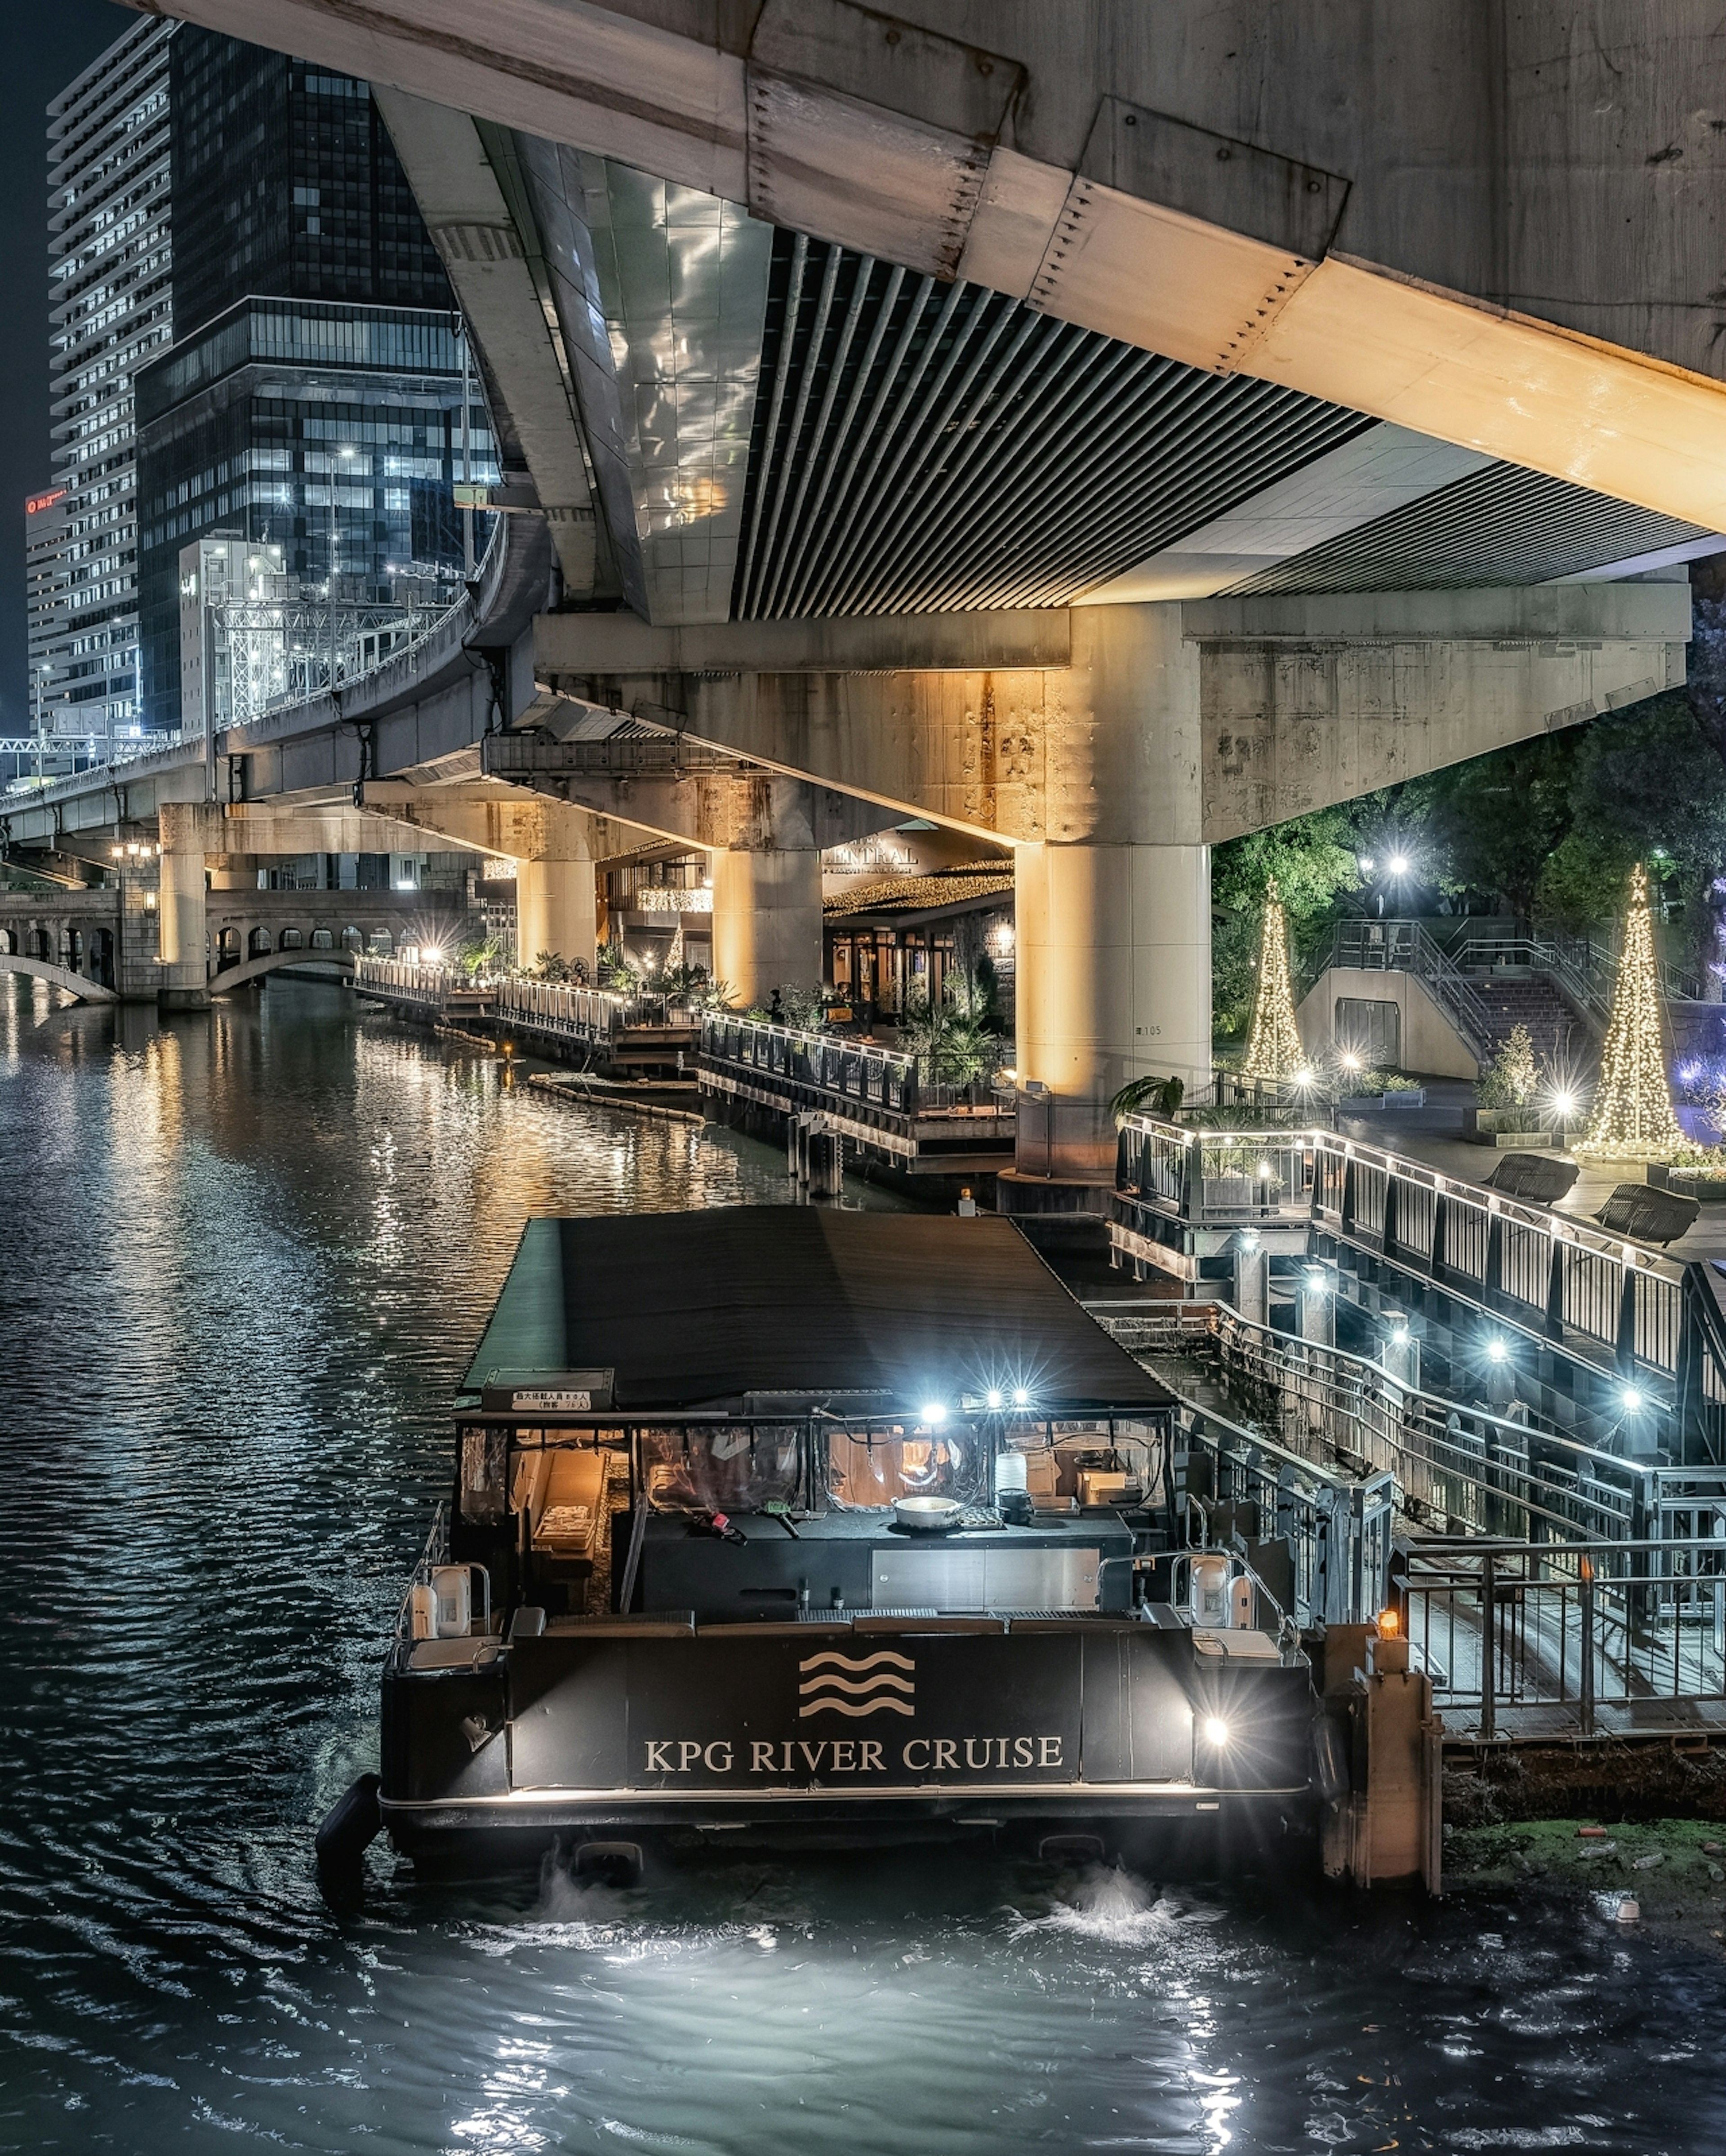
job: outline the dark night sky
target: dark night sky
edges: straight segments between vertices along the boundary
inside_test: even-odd
[[[23,566],[23,498],[49,479],[45,107],[49,100],[139,17],[107,0],[59,0],[28,8],[15,0],[7,11],[4,82],[0,85],[0,196],[9,212],[0,222],[0,734],[18,734],[28,727]]]

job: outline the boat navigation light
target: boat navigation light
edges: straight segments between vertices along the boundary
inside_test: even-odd
[[[1219,1717],[1207,1717],[1203,1724],[1203,1735],[1205,1742],[1213,1748],[1225,1747],[1230,1741],[1230,1731],[1228,1722]]]
[[[985,1405],[991,1409],[998,1409],[1004,1405],[1004,1395],[999,1389],[991,1388],[985,1394]]]
[[[921,1412],[921,1420],[930,1425],[937,1425],[944,1420],[946,1411],[945,1404],[938,1401],[925,1404]]]
[[[1023,1388],[1015,1389],[1013,1396],[1013,1404],[1019,1407],[1024,1407],[1029,1404],[1030,1397],[1028,1390]]]

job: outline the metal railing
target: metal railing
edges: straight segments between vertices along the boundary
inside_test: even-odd
[[[1417,920],[1340,921],[1306,958],[1301,968],[1303,993],[1332,967],[1372,972],[1396,971],[1409,973],[1426,983],[1473,1054],[1484,1064],[1496,1050],[1496,1034],[1492,1018],[1475,985],[1467,978],[1452,957]]]
[[[1325,1129],[1206,1130],[1140,1114],[1126,1118],[1120,1137],[1112,1240],[1123,1256],[1155,1264],[1186,1251],[1198,1229],[1309,1230],[1306,1248],[1344,1257],[1354,1273],[1400,1273],[1405,1285],[1386,1280],[1385,1292],[1412,1308],[1434,1295],[1469,1306],[1513,1348],[1554,1354],[1636,1388],[1649,1433],[1686,1457],[1696,1436],[1711,1460],[1726,1456],[1726,1325],[1701,1266],[1607,1232],[1587,1219],[1504,1196],[1421,1163]]]
[[[1596,1734],[1604,1708],[1609,1722],[1628,1728],[1695,1726],[1696,1702],[1726,1700],[1726,1512],[1717,1510],[1708,1533],[1622,1542],[1617,1545],[1422,1543],[1399,1553],[1392,1590],[1403,1607],[1412,1651],[1433,1680],[1434,1702],[1454,1727],[1493,1738],[1506,1715],[1529,1716],[1548,1733]]]
[[[1605,1453],[1522,1409],[1509,1415],[1409,1385],[1376,1361],[1262,1326],[1221,1302],[1186,1307],[1204,1317],[1177,1327],[1099,1305],[1092,1312],[1129,1351],[1148,1361],[1174,1353],[1212,1363],[1256,1427],[1271,1429],[1290,1450],[1363,1472],[1387,1472],[1393,1477],[1399,1508],[1412,1523],[1445,1533],[1497,1536],[1531,1541],[1624,1543],[1647,1534],[1688,1534],[1698,1511],[1714,1507],[1726,1517],[1726,1471],[1666,1467]]]
[[[907,1052],[886,1049],[840,1034],[809,1031],[727,1014],[710,1014],[701,1021],[701,1052],[705,1060],[770,1077],[829,1096],[835,1106],[845,1102],[876,1113],[908,1118],[934,1114],[984,1116],[1010,1130],[1013,1111],[999,1104],[986,1081],[958,1088],[920,1077],[917,1057]]]
[[[1359,1478],[1326,1467],[1198,1403],[1179,1398],[1174,1421],[1177,1446],[1184,1445],[1189,1456],[1183,1485],[1176,1492],[1178,1507],[1195,1509],[1204,1522],[1199,1541],[1237,1543],[1244,1553],[1251,1541],[1286,1540],[1292,1572],[1292,1615],[1299,1625],[1364,1622],[1382,1606],[1392,1553],[1394,1519],[1391,1479],[1387,1474]],[[1209,1478],[1194,1476],[1189,1461],[1195,1452],[1208,1462]]]
[[[362,954],[354,956],[355,988],[387,994],[392,998],[425,1008],[440,1009],[452,989],[478,986],[449,967]]]
[[[1588,937],[1528,934],[1503,937],[1471,937],[1454,947],[1452,955],[1458,968],[1473,974],[1524,971],[1549,976],[1603,1025],[1608,1019],[1617,967],[1617,954],[1610,947]],[[1664,993],[1670,999],[1703,1000],[1704,988],[1698,976],[1663,959],[1658,961]]]
[[[631,1029],[696,1032],[696,1014],[665,997],[620,994],[611,991],[537,981],[511,975],[497,983],[495,1004],[496,1014],[521,1029],[590,1042],[609,1042]]]

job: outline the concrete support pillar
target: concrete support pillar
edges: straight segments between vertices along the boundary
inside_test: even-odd
[[[1116,1137],[1107,1101],[1131,1077],[1179,1075],[1190,1091],[1210,1082],[1210,982],[1209,850],[1204,846],[1047,844],[1019,847],[1015,855],[1017,1065],[1020,1082],[1040,1082],[1052,1095],[1046,1172],[1057,1178],[1112,1179]],[[1035,1169],[1045,1170],[1040,1135]]]
[[[724,851],[714,855],[713,970],[715,980],[727,983],[733,999],[741,1006],[768,1005],[773,989],[790,985],[810,987],[823,978],[822,908],[820,856],[814,849]]]
[[[1046,726],[1047,837],[1015,849],[1017,1065],[1020,1079],[1047,1091],[1020,1122],[1020,1174],[1103,1186],[1112,1181],[1117,1138],[1108,1101],[1131,1078],[1179,1075],[1190,1092],[1210,1082],[1210,858],[1201,819],[1199,673],[1196,653],[1182,635],[1178,607],[1090,609],[1077,627],[1071,679],[1081,693]]]
[[[164,803],[160,810],[159,957],[161,963],[158,1001],[162,1010],[203,1009],[208,1006],[204,813],[199,804]]]
[[[580,963],[591,979],[595,963],[597,927],[596,870],[593,860],[585,858],[519,860],[516,875],[516,936],[518,963],[531,968],[542,952],[553,954],[573,964]]]

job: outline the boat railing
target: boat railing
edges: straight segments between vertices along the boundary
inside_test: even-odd
[[[430,1587],[434,1568],[449,1561],[449,1517],[448,1500],[441,1500],[437,1503],[422,1551],[404,1585],[400,1600],[390,1658],[392,1666],[404,1661],[412,1646],[411,1614],[413,1591],[417,1587]]]
[[[1292,1573],[1289,1613],[1301,1625],[1365,1622],[1380,1606],[1390,1563],[1394,1522],[1393,1481],[1387,1472],[1358,1476],[1306,1457],[1264,1434],[1190,1399],[1178,1398],[1174,1420],[1176,1449],[1186,1454],[1184,1467],[1177,1463],[1176,1507],[1202,1519],[1205,1540],[1212,1540],[1225,1517],[1232,1525],[1225,1532],[1246,1542],[1239,1523],[1247,1518],[1253,1540],[1286,1540]],[[1204,1461],[1207,1473],[1194,1475],[1194,1455]]]

